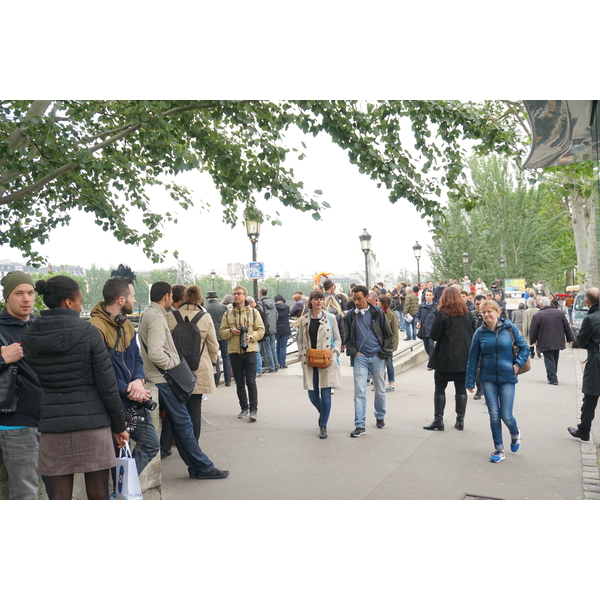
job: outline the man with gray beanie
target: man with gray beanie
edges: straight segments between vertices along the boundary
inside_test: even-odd
[[[0,412],[0,461],[4,464],[8,477],[9,499],[38,499],[39,479],[37,470],[40,433],[37,430],[43,398],[43,391],[36,374],[24,356],[21,344],[22,337],[27,328],[34,319],[32,315],[35,299],[34,281],[31,276],[20,271],[12,271],[0,280],[6,305],[0,316],[0,371],[7,369],[9,365],[17,363],[18,367],[17,402],[15,412]]]

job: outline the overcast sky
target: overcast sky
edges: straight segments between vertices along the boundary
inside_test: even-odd
[[[301,138],[307,146],[305,160],[290,159],[297,178],[304,182],[307,194],[322,189],[321,200],[329,203],[331,208],[323,210],[322,221],[316,222],[311,215],[283,206],[277,200],[259,201],[264,212],[279,212],[283,226],[263,224],[258,245],[257,259],[265,263],[266,276],[313,274],[322,270],[341,276],[354,271],[364,272],[364,259],[358,237],[365,227],[372,237],[371,245],[383,273],[397,274],[400,268],[416,271],[416,262],[412,248],[417,240],[423,248],[420,267],[422,273],[431,267],[426,248],[431,242],[431,234],[426,221],[407,200],[390,204],[385,188],[378,189],[375,182],[350,164],[344,151],[339,148],[324,133],[315,138],[298,132],[288,137],[290,145],[298,148]],[[195,172],[182,175],[177,179],[195,192],[194,196],[211,205],[207,211],[197,206],[186,211],[174,205],[167,193],[159,189],[152,190],[151,194],[156,208],[161,211],[179,212],[179,224],[164,224],[165,238],[157,245],[161,249],[179,250],[179,257],[191,265],[195,273],[203,275],[214,269],[225,276],[227,263],[248,262],[251,258],[251,247],[242,220],[234,229],[222,222],[219,195],[208,175]],[[53,265],[70,264],[87,268],[93,263],[103,267],[116,266],[121,262],[129,263],[134,270],[157,268],[139,249],[120,242],[97,226],[90,214],[76,211],[69,225],[56,230],[41,250]],[[2,245],[0,257],[21,261],[21,253]],[[176,266],[176,259],[171,256],[162,266]]]

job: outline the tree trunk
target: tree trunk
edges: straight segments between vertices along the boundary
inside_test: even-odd
[[[596,240],[596,225],[595,194],[592,194],[587,201],[582,195],[577,193],[577,191],[573,191],[569,196],[568,200],[571,211],[578,265],[578,271],[584,275],[584,289],[598,286],[598,260],[596,251],[597,247]]]

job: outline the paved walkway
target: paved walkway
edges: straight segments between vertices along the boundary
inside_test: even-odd
[[[259,378],[259,419],[254,423],[237,419],[239,408],[234,387],[221,387],[204,402],[203,413],[210,424],[203,423],[200,445],[217,466],[232,471],[228,479],[211,481],[189,480],[186,467],[175,452],[162,463],[162,499],[373,499],[450,500],[492,498],[516,500],[535,499],[572,500],[600,498],[595,443],[575,440],[567,433],[566,426],[578,424],[580,400],[581,361],[586,352],[569,348],[560,354],[558,387],[547,385],[542,359],[534,358],[531,371],[519,378],[514,413],[523,436],[519,453],[507,451],[506,460],[494,465],[488,460],[493,448],[485,402],[469,396],[464,432],[454,429],[453,384],[447,389],[446,431],[432,433],[421,428],[433,418],[433,375],[423,362],[396,376],[396,391],[387,395],[386,429],[375,428],[372,391],[369,395],[367,435],[355,439],[348,436],[354,427],[352,371],[347,358],[342,356],[342,385],[335,392],[326,441],[318,438],[317,414],[302,387],[300,364]],[[600,441],[600,418],[595,421],[593,435]],[[505,447],[509,449],[509,435],[505,427]],[[423,349],[418,341],[411,356]]]

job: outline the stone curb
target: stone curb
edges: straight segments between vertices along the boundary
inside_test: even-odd
[[[585,500],[600,500],[600,472],[598,466],[597,448],[592,433],[590,433],[590,441],[580,441],[582,469],[582,480],[583,496]],[[583,372],[582,364],[577,351],[573,351],[573,357],[577,381],[576,390],[578,397],[576,405],[577,407],[577,418],[576,422],[578,422],[581,412],[582,400],[582,389],[581,391]]]

